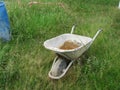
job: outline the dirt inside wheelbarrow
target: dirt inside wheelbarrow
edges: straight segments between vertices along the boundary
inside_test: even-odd
[[[74,49],[80,47],[80,43],[79,43],[75,41],[74,42],[69,40],[67,41],[65,41],[62,46],[58,47],[63,50],[67,50]]]

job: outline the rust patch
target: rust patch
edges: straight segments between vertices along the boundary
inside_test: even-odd
[[[77,48],[81,45],[75,42],[71,41],[67,40],[69,41],[64,42],[62,46],[58,47],[61,49],[66,50],[68,50]]]

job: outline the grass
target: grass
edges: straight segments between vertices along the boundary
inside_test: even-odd
[[[61,2],[63,6],[55,5],[46,5],[42,4],[38,5],[34,5],[30,8],[28,5],[29,0],[22,0],[19,4],[14,0],[5,0],[7,9],[9,16],[11,25],[12,37],[11,41],[7,43],[0,43],[0,90],[62,90],[60,89],[67,90],[120,90],[120,72],[119,74],[120,66],[119,57],[120,53],[119,48],[120,50],[120,29],[119,31],[120,25],[120,11],[117,7],[118,3],[118,0],[90,0],[92,1],[84,0],[60,0],[62,1],[56,0],[37,0],[35,1],[56,3]],[[43,42],[48,39],[61,34],[70,32],[71,28],[74,23],[78,25],[74,33],[88,36],[93,37],[97,30],[101,28],[104,30],[97,38],[93,44],[87,52],[88,58],[83,58],[84,62],[85,61],[83,65],[79,65],[77,62],[73,64],[66,76],[59,80],[52,80],[48,78],[48,73],[51,67],[55,55],[53,52],[46,50],[43,46]]]

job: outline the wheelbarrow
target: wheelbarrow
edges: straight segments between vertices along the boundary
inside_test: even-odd
[[[74,25],[71,30],[71,33],[69,33],[63,34],[58,36],[45,41],[44,44],[45,48],[49,49],[50,50],[55,52],[57,56],[55,58],[52,65],[51,69],[48,74],[50,78],[55,79],[59,79],[63,77],[66,73],[75,60],[78,60],[80,57],[91,45],[101,31],[102,30],[98,30],[96,34],[95,34],[93,38],[88,37],[80,35],[74,34],[73,33],[75,26],[76,25]],[[71,41],[76,43],[77,42],[78,47],[71,49],[63,49],[59,48],[67,41]]]

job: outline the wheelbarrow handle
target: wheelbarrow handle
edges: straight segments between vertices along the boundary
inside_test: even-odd
[[[92,40],[94,41],[99,34],[102,30],[103,29],[99,29],[95,35],[94,36]]]
[[[73,34],[74,30],[76,26],[77,25],[73,25],[70,33]]]

